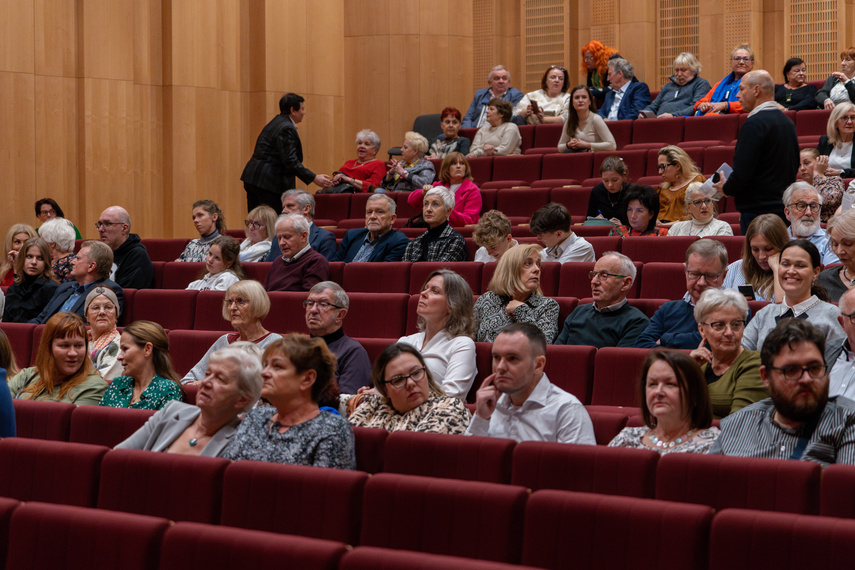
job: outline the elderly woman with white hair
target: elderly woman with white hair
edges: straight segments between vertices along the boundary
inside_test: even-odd
[[[693,236],[704,237],[725,235],[732,237],[733,233],[730,224],[716,218],[716,209],[714,200],[700,192],[702,184],[698,182],[692,182],[687,187],[685,193],[686,210],[691,219],[674,223],[668,231],[668,236]]]
[[[428,141],[422,134],[411,131],[404,134],[404,142],[401,148],[401,160],[391,159],[386,174],[382,181],[383,188],[379,188],[375,191],[398,192],[411,192],[433,182],[436,174],[433,163],[424,157],[428,149]]]
[[[408,243],[402,261],[439,261],[443,262],[466,261],[466,242],[462,235],[453,230],[448,221],[450,212],[454,209],[455,199],[447,187],[437,186],[426,192],[423,198],[423,217],[428,229],[425,233],[413,239]]]
[[[47,220],[39,229],[39,236],[46,241],[50,250],[53,273],[60,284],[71,280],[72,261],[76,257],[74,253],[75,235],[74,225],[69,221],[60,217]]]
[[[829,247],[838,257],[841,264],[823,270],[817,277],[817,283],[823,287],[828,295],[830,301],[836,303],[844,293],[855,287],[855,210],[849,209],[833,217],[827,224],[827,233],[829,240]]]
[[[855,105],[850,102],[841,102],[835,106],[828,118],[826,134],[821,136],[816,148],[820,155],[828,156],[828,168],[824,174],[830,176],[840,176],[844,178],[850,178],[855,177],[855,145],[852,144],[855,137]]]
[[[694,315],[702,339],[698,348],[692,351],[691,355],[701,366],[707,382],[714,418],[720,419],[768,396],[768,392],[760,377],[759,368],[761,363],[759,351],[746,349],[741,345],[749,310],[745,297],[735,290],[708,288],[701,296],[694,309]]]
[[[381,145],[381,139],[375,132],[369,129],[363,129],[356,134],[356,150],[357,158],[346,161],[339,170],[333,173],[333,186],[326,189],[320,189],[317,193],[331,193],[368,192],[370,187],[379,187],[386,173],[386,167],[383,161],[376,158]]]
[[[211,355],[194,405],[171,400],[156,413],[135,433],[114,448],[119,449],[135,449],[152,451],[216,457],[222,454],[240,424],[239,414],[248,412],[260,398],[262,383],[260,359],[236,347],[228,347],[216,351]]]
[[[688,52],[682,52],[674,60],[673,67],[674,73],[670,78],[669,82],[663,86],[655,100],[641,110],[638,118],[645,118],[646,112],[652,112],[659,118],[689,116],[694,115],[694,104],[710,91],[710,83],[705,79],[700,77],[701,65],[694,55]]]

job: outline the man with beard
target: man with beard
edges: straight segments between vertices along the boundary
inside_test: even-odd
[[[767,337],[761,351],[761,377],[771,396],[721,420],[721,434],[709,452],[724,455],[813,461],[825,465],[834,463],[855,464],[855,402],[843,397],[829,397],[829,373],[824,357],[825,333],[803,319],[783,319]]]
[[[820,212],[823,200],[819,192],[807,182],[800,181],[792,184],[786,189],[782,197],[785,215],[790,224],[788,231],[789,236],[794,239],[807,239],[816,246],[822,257],[823,266],[839,262],[838,257],[830,250],[827,232],[821,226]]]

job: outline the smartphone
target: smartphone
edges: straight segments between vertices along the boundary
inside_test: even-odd
[[[536,114],[539,112],[539,107],[537,102],[535,101],[531,101],[532,111],[535,115]]]
[[[744,285],[739,285],[738,288],[739,292],[749,300],[756,300],[754,291],[752,285],[748,284]]]

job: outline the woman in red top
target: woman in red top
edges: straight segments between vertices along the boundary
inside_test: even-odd
[[[345,184],[353,186],[356,192],[367,192],[369,186],[378,187],[386,173],[386,167],[383,161],[376,158],[382,142],[376,133],[367,129],[358,132],[356,136],[357,158],[346,162],[334,175],[332,180],[334,187],[341,184]]]
[[[656,227],[657,217],[660,207],[658,194],[652,187],[634,184],[630,184],[628,188],[625,200],[629,225],[620,225],[612,229],[609,235],[622,237],[637,236],[667,236],[668,229],[664,227]]]

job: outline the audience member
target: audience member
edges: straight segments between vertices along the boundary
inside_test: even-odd
[[[99,233],[100,240],[108,245],[113,252],[114,259],[109,278],[124,288],[144,289],[154,287],[155,278],[153,265],[145,247],[141,242],[139,235],[130,233],[131,221],[129,214],[125,209],[119,206],[111,206],[103,211],[95,225]]]
[[[743,295],[731,289],[711,289],[704,291],[693,312],[701,335],[701,344],[690,354],[702,367],[708,388],[714,418],[720,419],[768,396],[768,393],[759,376],[760,356],[758,351],[744,349],[741,343],[749,312],[749,308]]]
[[[839,262],[838,257],[830,250],[828,236],[826,230],[821,227],[820,211],[822,204],[822,197],[814,187],[804,181],[798,181],[791,184],[785,191],[782,198],[784,205],[785,216],[789,222],[788,235],[794,239],[804,238],[808,240],[816,246],[822,257],[822,263],[825,265]]]
[[[312,248],[309,243],[309,222],[300,214],[283,214],[277,219],[276,228],[280,251],[283,253],[273,261],[265,283],[265,288],[269,291],[306,291],[319,282],[329,280],[330,276],[329,262],[323,255]]]
[[[694,162],[682,148],[672,145],[668,145],[659,150],[657,159],[659,172],[663,180],[657,190],[659,196],[660,208],[657,217],[661,224],[669,226],[676,222],[686,219],[686,205],[685,194],[687,186],[693,182],[704,183],[705,177],[699,173],[698,169]]]
[[[449,213],[449,222],[454,226],[462,226],[477,223],[482,209],[482,198],[480,190],[473,180],[469,163],[465,156],[458,152],[452,152],[445,157],[441,166],[438,180],[410,193],[408,197],[408,203],[415,208],[421,209],[424,194],[434,187],[441,186],[448,188],[454,197],[454,208]]]
[[[210,200],[198,200],[193,203],[192,216],[194,225],[200,237],[190,241],[176,261],[201,263],[205,261],[210,244],[226,230],[225,217],[218,204]]]
[[[57,218],[65,218],[63,210],[55,200],[51,198],[43,198],[35,202],[35,212],[37,217],[42,225],[48,221]],[[78,228],[74,224],[69,221],[74,231],[74,239],[81,239],[81,235]],[[36,231],[41,237],[41,226]]]
[[[479,247],[474,256],[474,261],[483,263],[496,262],[511,248],[520,244],[513,238],[511,232],[511,222],[503,213],[497,210],[489,210],[481,216],[473,232],[473,239]]]
[[[330,261],[336,252],[336,237],[331,231],[318,227],[314,222],[316,206],[316,202],[313,195],[304,190],[292,189],[285,192],[282,196],[282,203],[281,214],[301,214],[309,223],[309,245],[326,259]],[[271,262],[280,257],[282,253],[279,246],[278,239],[273,239],[269,251],[264,261]]]
[[[668,230],[668,236],[696,236],[700,237],[721,236],[733,236],[733,231],[730,224],[716,217],[716,205],[714,200],[700,191],[702,184],[696,181],[688,184],[685,190],[685,207],[690,219],[676,222]]]
[[[428,141],[423,135],[411,131],[404,134],[404,142],[401,148],[401,160],[392,159],[389,164],[385,175],[382,181],[382,187],[374,190],[378,192],[412,192],[432,182],[436,175],[433,163],[424,156],[428,149]]]
[[[641,110],[651,103],[649,88],[646,83],[639,81],[633,81],[634,75],[634,68],[628,61],[622,58],[617,58],[608,61],[608,79],[610,90],[606,93],[603,105],[597,112],[604,119],[608,121],[635,119]]]
[[[820,155],[816,148],[807,148],[800,151],[800,163],[798,171],[798,178],[814,187],[822,198],[822,205],[820,216],[822,223],[827,223],[841,205],[845,187],[841,176],[830,176],[826,175],[829,157],[825,155]]]
[[[108,383],[121,374],[123,366],[118,358],[120,350],[121,335],[117,329],[117,322],[119,314],[119,307],[118,300],[113,290],[107,287],[96,287],[87,295],[84,307],[84,317],[90,328],[88,338],[88,346],[87,351],[96,370]]]
[[[336,357],[337,366],[335,371],[339,392],[343,394],[356,394],[361,387],[370,385],[371,362],[366,351],[359,342],[346,335],[342,326],[349,309],[349,297],[341,286],[331,280],[317,283],[309,292],[308,297],[303,303],[305,310],[305,321],[311,336],[322,338]]]
[[[609,232],[609,236],[619,236],[623,238],[639,236],[646,237],[660,237],[668,234],[668,228],[657,226],[657,215],[660,210],[659,194],[650,186],[634,184],[629,184],[623,203],[626,210],[627,225],[621,225],[614,228]]]
[[[348,421],[355,426],[377,428],[393,431],[412,431],[451,434],[464,434],[471,420],[471,415],[460,399],[446,396],[434,379],[421,354],[411,345],[398,343],[388,346],[378,357],[371,374],[375,394],[366,390],[355,396],[342,396],[348,412]]]
[[[784,83],[775,86],[775,100],[781,110],[795,110],[814,109],[818,106],[816,102],[817,88],[813,85],[806,82],[806,64],[801,58],[793,57],[787,60],[783,69]]]
[[[530,231],[547,247],[541,253],[541,261],[562,263],[573,262],[591,262],[595,261],[593,246],[581,236],[577,236],[571,229],[571,214],[563,204],[552,202],[537,210],[533,215],[530,222]]]
[[[596,444],[592,422],[582,403],[575,397],[551,383],[544,371],[546,360],[546,339],[542,331],[531,323],[514,323],[502,331],[496,338],[492,347],[492,374],[486,378],[477,392],[476,411],[467,430],[466,435],[506,438],[518,441],[546,441],[592,445]]]
[[[513,104],[497,97],[490,100],[485,113],[486,120],[476,133],[468,154],[468,158],[488,156],[501,156],[521,154],[521,137],[518,126],[512,122]]]
[[[625,199],[630,186],[627,181],[628,169],[622,158],[615,156],[608,156],[602,162],[600,168],[600,174],[602,181],[591,190],[586,218],[595,218],[606,219],[617,225],[628,225],[626,202]]]
[[[775,214],[765,214],[755,217],[748,226],[743,243],[743,257],[729,265],[722,289],[738,289],[742,286],[748,285],[752,288],[748,300],[768,301],[773,302],[784,295],[776,281],[778,255],[790,239],[784,222]]]
[[[427,231],[411,240],[407,245],[403,257],[403,261],[439,261],[443,262],[466,261],[467,256],[465,238],[453,230],[448,220],[449,213],[453,210],[455,202],[454,196],[446,187],[438,186],[426,192],[423,199],[423,218],[428,227]]]
[[[568,71],[559,66],[551,65],[544,73],[541,79],[541,89],[527,93],[514,108],[514,115],[524,118],[526,124],[536,124],[563,123],[567,120],[570,97],[567,91],[570,85]]]
[[[14,272],[15,262],[19,251],[23,246],[26,241],[38,235],[31,226],[24,224],[14,224],[7,232],[4,243],[4,250],[5,255],[3,261],[0,265],[0,286],[9,287],[14,281],[15,274]]]
[[[264,379],[261,396],[273,406],[258,407],[247,413],[223,454],[227,458],[233,460],[249,460],[344,469],[356,469],[354,434],[344,417],[319,409],[319,401],[339,399],[334,380],[336,358],[322,340],[291,332],[265,349],[262,361]]]
[[[211,244],[205,262],[204,274],[201,278],[190,283],[185,289],[203,291],[207,290],[218,291],[224,291],[230,286],[238,281],[246,278],[240,259],[240,243],[229,235],[216,238]]]
[[[488,87],[477,90],[469,107],[462,121],[462,128],[479,128],[485,124],[487,106],[495,98],[501,98],[515,106],[522,98],[524,94],[514,87],[510,87],[510,73],[504,66],[498,65],[491,69],[487,79]]]
[[[78,405],[98,405],[107,387],[107,383],[94,369],[86,351],[87,330],[83,321],[77,314],[63,312],[52,316],[47,322],[40,339],[34,367],[24,369],[8,381],[8,387],[13,398],[71,403]]]
[[[721,423],[721,434],[709,453],[736,456],[815,461],[825,466],[832,463],[855,464],[855,447],[851,443],[855,435],[855,403],[845,398],[829,398],[829,379],[827,362],[823,355],[828,353],[826,334],[810,323],[800,319],[784,319],[777,324],[762,344],[760,376],[772,396],[723,419]]]
[[[829,248],[838,258],[842,265],[829,267],[822,271],[817,278],[817,283],[824,288],[831,302],[837,303],[843,294],[855,287],[855,251],[853,247],[855,243],[855,210],[850,209],[835,216],[831,219],[827,226]],[[7,311],[9,301],[7,293]]]
[[[50,252],[47,243],[39,237],[29,239],[25,242],[15,260],[15,281],[7,290],[5,296],[5,305],[2,315],[2,322],[10,322],[25,323],[36,317],[43,310],[53,297],[58,287],[53,275],[50,264]]]
[[[4,381],[12,377],[17,374],[19,370],[11,344],[7,335],[0,328],[0,367],[6,374]]]
[[[581,49],[582,60],[581,71],[586,74],[586,85],[596,98],[602,100],[606,92],[609,88],[607,79],[608,73],[608,63],[611,58],[620,57],[615,48],[608,47],[596,40],[592,40]]]
[[[688,247],[685,260],[687,292],[681,300],[671,301],[662,305],[654,314],[644,332],[638,338],[634,346],[642,348],[654,348],[659,346],[692,350],[700,344],[701,336],[694,315],[694,308],[704,291],[710,288],[720,289],[727,272],[727,251],[720,241],[709,239],[701,239],[694,242]]]
[[[61,284],[71,280],[72,261],[75,257],[74,251],[75,243],[73,224],[64,218],[54,218],[44,223],[39,229],[39,236],[47,242],[51,256],[52,270],[57,281]]]
[[[658,349],[650,352],[642,367],[637,393],[639,398],[644,426],[640,427],[626,427],[609,443],[609,447],[622,447],[654,450],[662,455],[670,453],[707,453],[720,433],[717,427],[712,426],[712,415],[710,411],[710,397],[703,374],[692,358],[680,351],[668,349]]]
[[[356,134],[356,144],[357,158],[346,161],[339,170],[333,174],[332,182],[333,186],[325,189],[321,189],[316,193],[369,192],[374,187],[378,187],[386,173],[386,167],[383,161],[375,157],[381,146],[381,139],[375,132],[369,129],[363,129]]]
[[[541,266],[541,246],[534,244],[523,244],[512,249],[502,256],[488,285],[488,290],[481,295],[475,304],[475,313],[477,324],[476,341],[481,342],[493,342],[498,334],[506,327],[515,322],[529,322],[538,327],[544,334],[548,343],[552,343],[557,331],[559,308],[556,300],[543,296],[540,284]]]
[[[396,212],[396,202],[389,195],[381,194],[371,194],[366,203],[365,218],[365,229],[351,229],[346,232],[337,253],[331,261],[358,262],[388,262],[401,261],[409,240],[403,233],[392,228],[397,217]]]
[[[855,102],[855,58],[855,47],[850,47],[840,53],[841,63],[841,71],[833,72],[816,95],[816,103],[821,107],[827,109],[832,109],[837,104],[844,102]]]
[[[255,208],[248,213],[247,218],[244,222],[246,238],[240,244],[240,251],[239,258],[242,263],[262,261],[271,249],[275,230],[276,212],[268,206],[262,205]]]
[[[453,152],[458,152],[464,155],[469,153],[471,142],[467,137],[460,136],[461,122],[462,117],[460,111],[454,107],[446,107],[442,112],[440,116],[442,134],[431,144],[427,155],[432,158],[444,158],[449,154]]]
[[[472,337],[475,329],[475,320],[473,310],[473,296],[470,286],[461,276],[451,270],[442,269],[431,272],[423,285],[416,311],[418,333],[400,338],[398,342],[413,346],[420,352],[434,379],[448,396],[465,400],[477,373],[475,358],[475,345]]]
[[[750,109],[743,109],[744,101],[738,98],[741,82],[745,75],[752,71],[754,63],[754,54],[748,45],[739,45],[732,51],[730,59],[731,72],[710,89],[707,94],[695,103],[694,108],[696,116],[711,114],[720,114],[750,112]],[[773,100],[774,94],[769,92],[769,101]]]
[[[607,252],[602,255],[588,275],[591,282],[593,303],[581,305],[574,309],[564,322],[563,329],[554,343],[562,345],[590,345],[598,348],[609,347],[633,347],[638,337],[646,328],[650,320],[638,309],[630,305],[627,300],[627,293],[632,287],[637,275],[637,270],[631,259],[624,255],[616,252]]]
[[[855,137],[855,104],[848,102],[841,102],[834,107],[828,119],[826,134],[821,136],[816,148],[820,155],[828,156],[828,167],[824,173],[829,176],[840,176],[846,178],[855,177],[855,145],[852,144]]]
[[[571,90],[568,118],[557,147],[559,152],[580,152],[616,150],[616,143],[614,137],[601,116],[597,114],[597,108],[591,91],[587,86],[579,85]]]
[[[260,359],[234,347],[226,347],[211,353],[196,399],[196,406],[173,400],[168,402],[128,439],[117,445],[115,449],[135,449],[214,457],[220,456],[234,435],[240,422],[239,414],[248,412],[259,399],[262,386]]]
[[[840,354],[831,368],[829,379],[829,397],[842,396],[850,400],[855,400],[855,359],[855,320],[855,294],[851,288],[841,295],[838,306],[840,313],[837,318],[846,335]]]
[[[673,66],[674,74],[669,78],[669,82],[663,86],[654,101],[639,111],[638,118],[645,118],[645,112],[654,113],[658,118],[675,117],[684,117],[694,115],[694,105],[710,91],[710,83],[705,79],[700,77],[701,64],[691,52],[682,52],[674,60]]]

